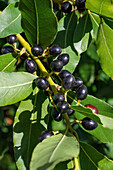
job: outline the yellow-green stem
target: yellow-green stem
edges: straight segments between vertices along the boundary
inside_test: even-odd
[[[26,49],[31,55],[38,65],[39,69],[47,76],[48,80],[49,83],[51,87],[53,92],[55,93],[53,94],[57,93],[57,89],[55,84],[52,79],[49,75],[49,74],[41,62],[38,58],[34,58],[36,57],[32,55],[31,51],[31,47],[30,46],[24,39],[20,34],[16,34],[17,37],[19,41],[22,45],[22,46],[26,48]]]
[[[80,165],[79,156],[78,158],[74,158],[75,167],[74,170],[81,170]]]

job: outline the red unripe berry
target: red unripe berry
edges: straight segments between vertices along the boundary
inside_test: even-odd
[[[98,114],[98,110],[97,109],[94,105],[88,104],[84,106],[87,108],[93,109],[92,110],[92,112]]]

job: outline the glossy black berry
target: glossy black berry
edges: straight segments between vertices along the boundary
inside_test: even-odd
[[[59,74],[59,76],[62,80],[68,76],[72,74],[68,71],[66,70],[61,70]]]
[[[86,0],[76,0],[76,4],[78,11],[83,12],[85,9],[85,4]]]
[[[14,48],[11,46],[4,46],[3,48],[2,46],[1,52],[2,54],[13,53],[14,52]]]
[[[82,85],[78,87],[76,91],[77,99],[82,100],[84,100],[87,96],[88,90],[87,92],[87,87],[84,85]]]
[[[61,4],[61,8],[64,13],[68,13],[71,12],[72,8],[72,7],[71,3],[67,2],[65,2]]]
[[[33,73],[37,70],[37,63],[36,65],[35,61],[28,59],[26,59],[25,62],[25,67],[28,72]]]
[[[76,77],[75,76],[75,81],[74,85],[73,90],[75,89],[75,90],[80,86],[84,83],[83,82],[80,78]]]
[[[52,60],[51,67],[52,71],[59,72],[60,72],[63,67],[63,62],[59,60],[54,60],[53,62]]]
[[[68,117],[69,116],[73,115],[75,111],[70,108],[67,110]]]
[[[16,35],[10,35],[6,38],[8,43],[13,44],[17,42],[17,39]]]
[[[43,132],[42,133],[40,137],[40,142],[47,138],[51,137],[51,136],[55,134],[51,131],[49,130],[47,130]]]
[[[62,114],[60,113],[56,110],[54,110],[53,113],[53,119],[57,121],[61,121],[62,119]]]
[[[45,79],[47,78],[39,77],[36,79],[36,83],[39,89],[45,90],[46,89],[49,87],[49,82]]]
[[[62,93],[58,93],[54,95],[53,98],[55,104],[58,104],[56,103],[61,102],[65,100],[64,95]]]
[[[67,90],[72,89],[74,85],[75,81],[75,79],[73,75],[71,75],[67,76],[67,77],[63,79],[62,84],[62,85],[66,91]]]
[[[66,53],[64,53],[58,56],[58,60],[62,61],[63,62],[63,66],[67,64],[69,61],[69,55]]]
[[[58,102],[57,104],[57,108],[60,113],[66,113],[69,108],[69,106],[68,102],[64,101],[62,102]]]
[[[97,122],[96,122],[93,120],[87,117],[83,119],[82,122],[82,126],[87,130],[93,130],[98,126]]]
[[[85,6],[85,4],[86,0],[76,0],[76,4],[77,8],[84,8]]]
[[[41,56],[43,53],[43,47],[42,49],[41,45],[37,45],[35,44],[31,49],[32,54],[35,56]]]
[[[62,51],[63,50],[59,47],[60,46],[52,45],[49,49],[50,54],[55,57],[61,53]]]
[[[92,112],[98,114],[98,110],[97,109],[94,105],[88,104],[84,106],[87,108],[93,109],[92,110]]]

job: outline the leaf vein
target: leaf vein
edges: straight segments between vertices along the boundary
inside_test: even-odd
[[[48,162],[52,162],[51,161],[57,149],[60,145],[65,137],[65,134],[64,134],[60,141],[54,150],[51,156],[52,157],[50,157]]]
[[[112,56],[108,47],[107,43],[104,32],[102,25],[101,26],[102,34],[105,41],[104,40],[105,44],[105,45],[107,49],[109,56],[110,54],[111,60],[113,60]]]
[[[32,81],[29,82],[21,84],[19,84],[11,86],[0,87],[0,89],[8,89],[17,87],[22,86],[24,86],[32,83]]]

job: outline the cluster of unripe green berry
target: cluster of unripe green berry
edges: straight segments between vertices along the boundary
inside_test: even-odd
[[[83,82],[79,77],[75,77],[67,70],[63,70],[63,65],[64,67],[68,63],[70,58],[68,54],[66,53],[61,54],[62,50],[59,46],[53,45],[46,50],[46,54],[45,56],[47,60],[49,55],[50,58],[52,55],[52,60],[49,66],[51,71],[50,74],[51,76],[54,72],[58,77],[61,83],[62,84],[58,85],[58,93],[54,94],[51,92],[52,96],[50,99],[54,107],[52,114],[53,119],[56,121],[61,121],[63,117],[63,114],[67,113],[68,117],[69,116],[73,115],[75,111],[70,108],[70,104],[67,101],[67,92],[71,90],[76,93],[77,101],[79,101],[84,100],[87,96],[87,89]],[[51,88],[49,86],[48,77],[44,76],[40,77],[38,77],[35,82],[36,82],[37,87],[42,90],[51,91]],[[99,125],[95,121],[87,117],[80,121],[79,121],[86,130],[93,130]],[[28,73],[33,73],[37,72],[37,66],[36,62],[32,59],[28,57],[25,61],[25,67]],[[35,44],[31,49],[32,54],[37,58],[38,57],[43,57],[44,52],[43,48],[39,45]],[[1,53],[3,54],[10,53],[14,52],[14,48],[11,46],[6,46],[1,49]],[[47,130],[41,134],[40,141],[53,135],[54,135],[52,131]],[[7,42],[11,44],[13,44],[17,42],[17,38],[15,35],[11,35],[7,37]],[[90,104],[88,104],[84,107],[92,109],[92,112],[98,114],[98,111],[96,107]]]

